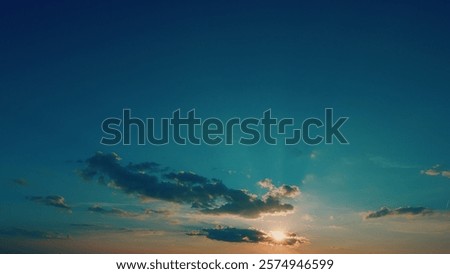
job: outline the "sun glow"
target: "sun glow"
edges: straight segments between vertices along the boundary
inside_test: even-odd
[[[271,231],[270,234],[274,241],[279,242],[281,242],[286,239],[286,235],[285,232],[281,231]]]

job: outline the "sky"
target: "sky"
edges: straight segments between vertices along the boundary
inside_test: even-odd
[[[0,112],[1,116],[0,193],[0,253],[450,253],[450,108],[450,3],[445,1],[246,1],[10,1],[0,4]],[[340,117],[349,117],[340,129],[350,144],[331,143],[286,145],[282,141],[273,146],[262,141],[256,144],[180,145],[173,142],[160,146],[150,144],[138,145],[136,127],[131,130],[131,144],[101,145],[102,122],[109,117],[122,118],[123,109],[129,109],[134,117],[155,119],[168,118],[178,109],[184,118],[192,108],[200,119],[215,117],[224,122],[231,118],[261,117],[268,108],[276,119],[293,118],[297,127],[310,116],[324,120],[326,108],[333,108],[335,121]],[[310,132],[322,135],[323,127]]]

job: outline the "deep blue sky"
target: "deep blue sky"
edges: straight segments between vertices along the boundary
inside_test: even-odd
[[[255,244],[225,243],[209,237],[193,248],[187,232],[221,225],[247,229],[291,231],[310,240],[310,244],[287,249],[265,244],[266,252],[409,252],[448,252],[449,213],[450,187],[450,132],[448,103],[450,98],[450,4],[446,1],[338,1],[213,1],[14,1],[0,5],[0,112],[1,116],[0,195],[0,237],[9,243],[4,252],[212,252],[218,247],[229,253],[244,246],[246,252],[261,252]],[[259,144],[255,146],[177,146],[103,146],[99,142],[102,135],[100,124],[106,117],[120,117],[123,108],[130,108],[136,117],[169,117],[174,110],[181,109],[183,114],[194,108],[200,118],[260,117],[269,107],[276,118],[292,117],[299,123],[308,116],[322,118],[326,107],[334,107],[335,115],[351,117],[342,129],[351,145],[286,146]],[[263,216],[256,220],[242,216],[213,216],[199,212],[189,203],[176,203],[156,197],[149,203],[143,203],[138,193],[124,194],[124,188],[113,188],[92,182],[87,184],[79,173],[90,164],[84,160],[94,156],[97,151],[120,154],[122,167],[129,163],[156,162],[172,171],[191,171],[207,178],[219,178],[230,189],[246,189],[262,198],[267,191],[256,183],[268,177],[277,186],[284,184],[299,187],[301,194],[285,201],[295,208],[288,216]],[[45,245],[42,234],[29,232],[58,233],[89,244],[97,233],[108,233],[111,246],[101,250],[68,241]],[[147,208],[170,209],[170,213],[158,218],[95,211],[93,205],[133,212]],[[150,230],[154,235],[136,247],[132,239],[123,249],[120,240],[112,240],[123,229],[140,232]],[[179,240],[178,249],[147,249],[154,242],[167,242]],[[385,206],[391,210],[386,216],[366,219],[364,215]],[[70,209],[48,204],[51,195],[62,196]],[[418,233],[431,243],[426,249],[417,238]],[[409,244],[397,250],[395,239]]]

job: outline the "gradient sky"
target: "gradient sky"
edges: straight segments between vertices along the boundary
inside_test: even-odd
[[[112,252],[189,253],[446,253],[450,252],[450,108],[450,5],[448,1],[313,1],[87,1],[9,1],[0,5],[0,110],[1,114],[0,195],[0,251],[4,253]],[[101,122],[108,117],[121,117],[123,108],[130,108],[133,116],[163,118],[180,108],[183,115],[193,108],[199,118],[217,117],[225,121],[233,117],[260,117],[269,107],[276,118],[292,117],[299,123],[309,117],[324,118],[324,108],[333,107],[335,115],[350,117],[341,129],[351,144],[276,146],[260,143],[254,146],[133,145],[102,146]],[[227,201],[236,208],[226,214],[207,214],[207,206],[196,207],[191,200],[168,198],[158,192],[164,181],[177,191],[176,185],[189,183],[179,171],[193,172],[210,187],[217,187],[213,178],[221,180],[227,192],[252,197],[266,207],[251,216],[239,211],[244,203],[234,197]],[[156,169],[139,170],[130,164],[159,163]],[[135,184],[148,182],[156,178],[159,183],[153,191]],[[274,206],[289,205],[294,209],[266,214]],[[273,231],[282,231],[287,239],[276,241]],[[288,186],[296,190],[290,195],[284,191]],[[265,188],[259,185],[270,180],[272,184]],[[217,198],[223,203],[226,195],[222,193]],[[98,183],[99,175],[106,182]],[[98,176],[86,176],[89,171]]]

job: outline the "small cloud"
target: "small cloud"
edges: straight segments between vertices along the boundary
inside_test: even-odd
[[[301,193],[299,188],[297,186],[293,185],[286,185],[284,184],[278,187],[277,187],[273,184],[271,179],[266,179],[259,181],[258,184],[261,187],[269,190],[269,192],[264,195],[262,199],[268,199],[269,197],[278,198],[293,198],[297,196]]]
[[[51,195],[49,196],[44,196],[46,197],[40,196],[35,196],[27,197],[28,200],[41,204],[49,206],[51,206],[71,211],[71,207],[66,204],[64,197],[57,195]]]
[[[224,226],[218,226],[215,228],[198,230],[187,233],[187,235],[192,236],[204,236],[209,239],[213,240],[229,242],[240,243],[260,243],[276,245],[293,246],[298,246],[302,244],[309,243],[309,241],[307,238],[299,236],[295,233],[287,232],[274,231],[269,233],[264,231],[252,228],[245,229],[241,228],[228,227]]]
[[[440,175],[440,171],[438,171],[434,169],[430,169],[426,170],[422,170],[421,173],[427,175],[431,176],[435,176]]]
[[[365,217],[365,219],[370,219],[383,217],[388,216],[410,215],[428,215],[433,214],[433,210],[423,207],[401,207],[394,209],[390,209],[386,207],[383,207],[379,209],[380,210],[369,212]]]
[[[265,188],[270,190],[274,188],[274,186],[271,179],[264,179],[260,181],[259,180],[258,184],[260,187]]]
[[[430,176],[435,176],[442,175],[443,177],[450,178],[450,170],[447,170],[442,167],[442,165],[438,164],[437,164],[430,168],[425,170],[421,170],[421,174],[427,175]]]

